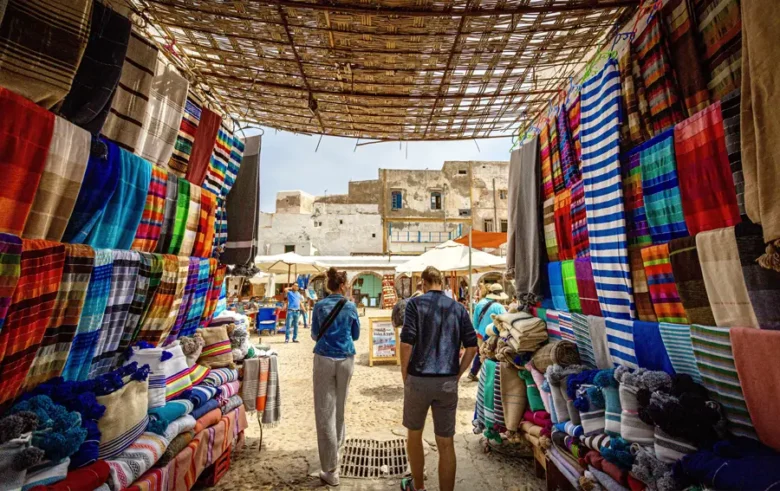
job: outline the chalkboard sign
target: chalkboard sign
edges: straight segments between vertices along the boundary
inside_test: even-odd
[[[390,317],[369,318],[369,366],[373,366],[374,362],[391,362],[400,365],[399,341],[399,334],[397,329],[393,327],[392,322]]]

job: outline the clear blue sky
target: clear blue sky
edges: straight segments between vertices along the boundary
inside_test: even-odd
[[[473,140],[446,142],[409,142],[407,155],[407,143],[403,143],[400,150],[398,142],[367,145],[355,148],[356,139],[323,136],[319,149],[315,152],[319,136],[306,136],[265,128],[261,152],[261,210],[267,212],[275,211],[275,196],[278,191],[300,189],[314,195],[347,193],[349,180],[365,180],[378,178],[378,168],[405,169],[440,169],[445,160],[509,160],[510,138],[477,140],[479,151]],[[258,130],[246,130],[247,135],[257,134]]]

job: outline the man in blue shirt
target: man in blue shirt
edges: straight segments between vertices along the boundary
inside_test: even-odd
[[[488,288],[488,294],[478,303],[474,309],[472,322],[475,327],[480,344],[486,337],[486,327],[492,323],[491,314],[501,315],[507,312],[501,302],[505,302],[509,297],[504,293],[502,285],[498,283],[493,283]],[[471,370],[468,377],[470,381],[476,381],[481,367],[481,360],[478,355],[474,360]]]
[[[404,318],[400,347],[402,374],[405,384],[403,425],[408,429],[408,455],[413,478],[403,480],[402,489],[406,491],[424,491],[424,470],[425,460],[422,439],[423,430],[429,408],[432,412],[439,458],[439,486],[442,491],[453,491],[456,472],[456,460],[453,437],[455,432],[459,380],[468,369],[477,351],[477,337],[465,307],[442,293],[442,275],[436,268],[428,267],[422,274],[424,294],[408,301]],[[465,347],[465,354],[460,358],[461,346]]]
[[[290,329],[293,328],[293,343],[298,343],[298,326],[301,308],[302,297],[298,290],[299,288],[297,283],[293,283],[292,289],[285,289],[287,296],[287,312],[285,324],[285,343],[289,343],[290,339]]]

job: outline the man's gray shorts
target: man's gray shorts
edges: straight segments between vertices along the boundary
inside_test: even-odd
[[[403,426],[410,430],[416,431],[423,430],[429,407],[432,411],[435,435],[446,438],[453,437],[455,433],[458,398],[458,377],[417,377],[408,375],[405,385],[404,394]]]

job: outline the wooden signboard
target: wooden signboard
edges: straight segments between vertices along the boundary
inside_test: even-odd
[[[373,366],[375,362],[378,363],[393,363],[400,366],[399,337],[398,331],[394,328],[390,317],[377,317],[369,319],[369,366]]]

